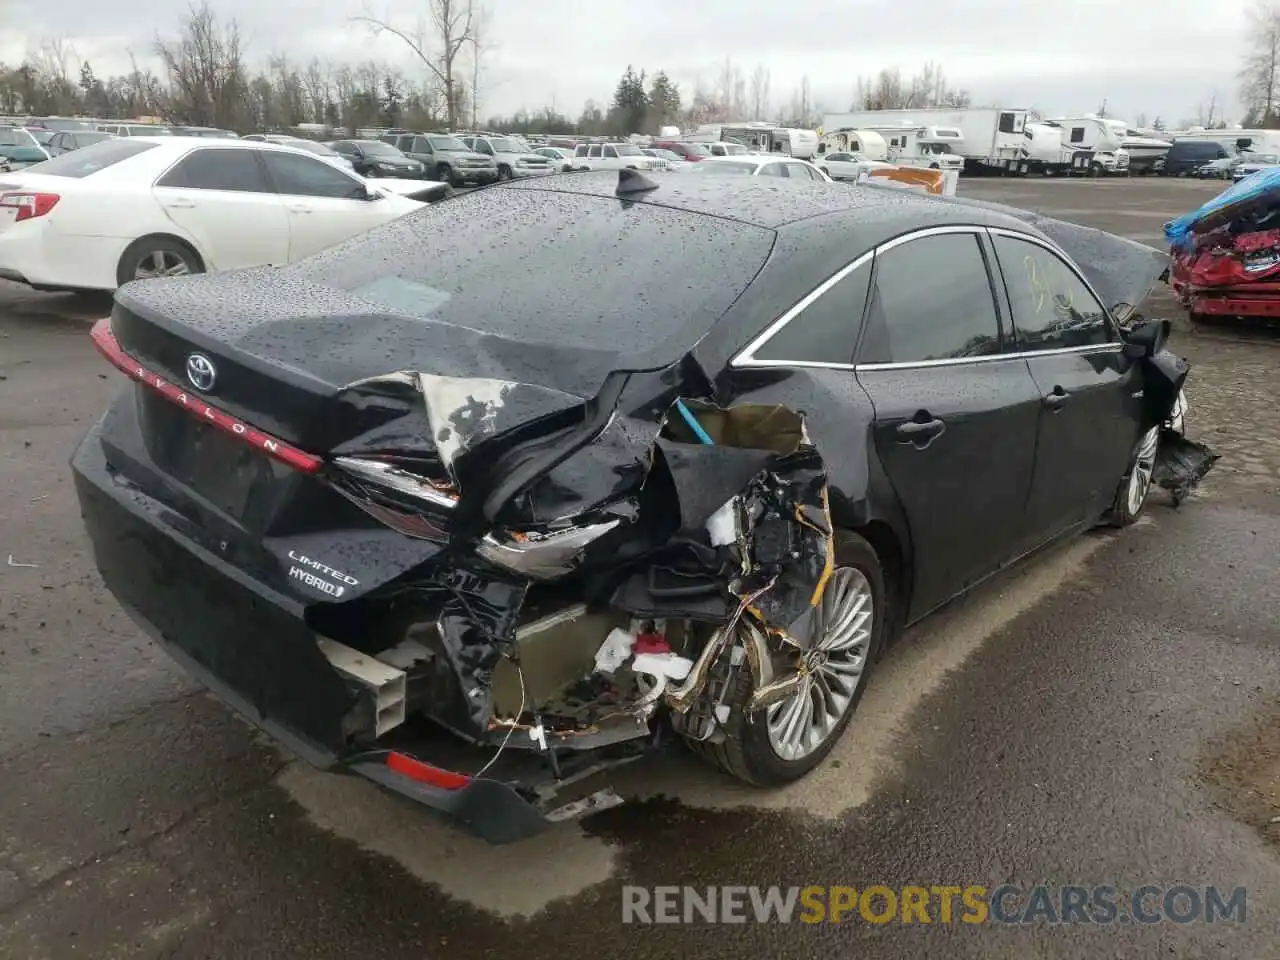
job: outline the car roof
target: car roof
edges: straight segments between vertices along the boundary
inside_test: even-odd
[[[939,202],[936,198],[912,192],[874,186],[787,181],[776,178],[739,178],[699,177],[674,173],[652,177],[658,189],[625,196],[625,202],[653,204],[773,229],[821,217],[835,219],[859,238],[857,246],[869,249],[902,232],[922,226],[951,223],[1000,226],[1033,234],[1038,232],[1024,222],[1004,214],[975,207]],[[615,198],[619,180],[617,173],[595,172],[566,177],[510,182],[490,189],[546,191]]]

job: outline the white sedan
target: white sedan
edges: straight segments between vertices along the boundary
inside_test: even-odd
[[[759,155],[741,155],[729,157],[708,157],[693,165],[691,173],[702,175],[729,176],[739,175],[764,176],[826,182],[832,182],[830,177],[816,166],[806,161],[783,155],[763,154]]]
[[[819,157],[815,162],[820,168],[834,180],[848,180],[855,181],[863,174],[875,169],[897,169],[894,164],[872,160],[859,153],[853,152],[836,152]]]
[[[25,283],[37,289],[112,290],[131,280],[291,263],[450,195],[449,185],[430,181],[366,179],[300,150],[269,143],[174,137],[130,137],[94,144],[0,178],[0,277]]]

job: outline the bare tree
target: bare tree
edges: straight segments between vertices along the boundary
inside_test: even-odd
[[[718,116],[711,118],[720,120],[739,119],[738,113],[745,112],[745,85],[741,69],[727,56],[718,74],[717,87],[714,95],[718,106]]]
[[[332,70],[321,63],[317,58],[313,58],[304,71],[301,77],[301,83],[310,109],[309,114],[311,122],[325,123],[331,98]]]
[[[248,84],[243,63],[242,44],[238,27],[234,19],[221,26],[207,2],[192,7],[177,39],[170,42],[157,40],[155,49],[165,68],[171,88],[170,108],[174,119],[190,124],[215,126],[233,129],[242,123],[248,94]]]
[[[1277,99],[1280,92],[1280,4],[1275,0],[1256,0],[1248,13],[1250,42],[1249,51],[1239,75],[1241,100],[1253,122],[1263,126],[1271,126],[1280,123]]]
[[[771,112],[770,100],[771,96],[771,73],[765,64],[761,63],[756,66],[750,78],[750,96],[752,108],[752,119],[757,120],[767,119]]]
[[[480,78],[484,55],[490,50],[489,33],[491,11],[481,4],[476,10],[472,27],[471,46],[471,65],[472,69],[470,106],[471,110],[470,117],[472,129],[478,129]]]
[[[1196,107],[1194,123],[1207,129],[1216,129],[1225,127],[1225,123],[1221,117],[1220,96],[1216,88],[1211,90],[1207,99],[1199,103]]]
[[[464,106],[460,93],[462,84],[459,78],[461,52],[472,42],[475,28],[477,8],[476,0],[427,0],[428,16],[417,21],[413,28],[398,27],[387,20],[364,14],[353,19],[367,25],[375,36],[386,33],[400,39],[442,87],[448,123],[451,130],[458,129]]]
[[[790,124],[803,128],[811,126],[813,108],[810,79],[807,74],[802,77],[799,85],[793,94],[789,111],[791,115],[788,119]]]
[[[58,113],[72,112],[75,104],[75,86],[71,78],[72,64],[78,72],[79,59],[72,44],[62,36],[44,39],[33,57],[27,58],[44,82],[46,94],[50,101],[52,110]]]

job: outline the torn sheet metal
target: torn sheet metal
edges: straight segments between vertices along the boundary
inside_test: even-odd
[[[433,436],[441,462],[456,480],[455,463],[460,456],[486,439],[535,422],[549,415],[582,406],[582,399],[553,389],[498,379],[448,377],[417,373],[416,380],[425,404]]]
[[[1188,439],[1180,432],[1171,428],[1166,428],[1161,431],[1152,477],[1156,485],[1170,492],[1175,507],[1179,505],[1201,481],[1220,457],[1207,446]]]
[[[529,583],[509,581],[458,567],[443,569],[437,579],[424,586],[440,591],[443,602],[436,623],[440,643],[457,689],[455,696],[439,698],[438,705],[453,712],[438,717],[456,730],[477,740],[485,736],[492,713],[493,673],[501,658],[513,655],[517,622]]]

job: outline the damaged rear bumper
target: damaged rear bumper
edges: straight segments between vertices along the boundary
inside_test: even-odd
[[[536,833],[555,817],[560,798],[539,796],[534,789],[493,777],[478,777],[444,769],[397,751],[364,749],[350,745],[349,735],[373,707],[368,690],[338,671],[322,653],[299,602],[266,588],[183,534],[181,517],[112,470],[103,451],[100,424],[91,430],[73,456],[72,467],[83,516],[104,582],[126,611],[179,665],[245,718],[307,762],[326,770],[358,774],[448,817],[462,828],[492,843],[508,843]]]

